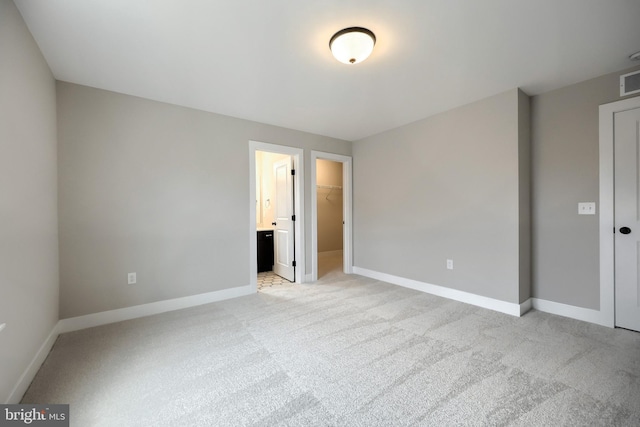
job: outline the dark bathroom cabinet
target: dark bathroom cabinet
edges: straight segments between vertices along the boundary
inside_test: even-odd
[[[274,249],[273,236],[274,232],[270,229],[265,231],[257,231],[257,262],[258,272],[272,271],[274,262]]]

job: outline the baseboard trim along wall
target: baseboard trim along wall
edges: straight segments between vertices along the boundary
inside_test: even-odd
[[[57,333],[64,333],[131,319],[143,317],[196,306],[243,296],[257,292],[250,284],[246,286],[232,288],[195,295],[167,300],[96,313],[70,318],[62,319],[58,322],[57,329]]]
[[[11,392],[5,404],[14,404],[19,403],[38,371],[48,355],[57,338],[58,334],[56,325],[42,344],[30,363],[21,376]]]
[[[609,327],[611,327],[611,323],[610,319],[606,319],[602,312],[596,310],[579,307],[551,301],[531,297],[532,307],[539,311],[561,316]]]
[[[533,308],[531,299],[527,299],[526,301],[520,304],[519,303],[520,309],[520,316],[522,316]]]
[[[462,291],[457,290],[414,280],[400,277],[355,266],[353,266],[353,273],[412,289],[438,296],[473,305],[518,317],[522,316],[527,311],[531,308],[531,302],[528,300],[521,304],[511,303]]]
[[[228,289],[140,305],[59,320],[43,343],[38,351],[12,391],[6,403],[19,403],[53,346],[59,334],[146,316],[192,307],[252,294],[256,292],[255,287],[248,285]]]
[[[32,360],[21,376],[5,403],[19,403],[54,344],[59,334],[146,316],[212,303],[255,293],[255,289],[250,285],[168,300],[70,318],[60,320],[45,340]],[[413,280],[354,266],[352,273],[438,296],[515,316],[521,316],[532,308],[548,313],[606,326],[610,323],[600,311],[534,298],[529,299],[521,304],[510,303],[457,290]],[[310,282],[310,274],[304,277]]]

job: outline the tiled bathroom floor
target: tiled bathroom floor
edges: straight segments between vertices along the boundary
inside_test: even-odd
[[[318,254],[318,278],[330,279],[331,277],[343,275],[343,256],[342,251],[333,251],[331,252],[322,252]],[[295,284],[277,275],[272,271],[258,273],[257,280],[257,285],[258,291],[265,291],[277,289]]]
[[[289,285],[293,283],[277,275],[271,271],[265,272],[258,273],[257,279],[257,283],[258,291],[266,289],[281,287],[285,285]]]

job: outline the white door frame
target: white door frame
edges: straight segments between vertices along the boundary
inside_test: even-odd
[[[352,274],[353,260],[352,196],[352,157],[330,153],[315,151],[311,151],[311,243],[312,273],[309,279],[316,282],[318,278],[317,217],[317,189],[316,185],[317,179],[316,160],[319,159],[329,160],[342,163],[343,167],[343,218],[344,222],[343,233],[343,270],[345,274]]]
[[[596,323],[615,328],[615,299],[614,234],[614,141],[614,117],[615,113],[633,109],[640,108],[640,97],[637,97],[600,105],[599,110],[599,198],[600,206],[599,210],[600,264],[600,315]]]
[[[262,151],[290,155],[292,158],[295,171],[294,179],[295,187],[295,211],[296,219],[294,227],[295,235],[296,283],[304,283],[305,271],[304,206],[304,153],[303,149],[255,141],[249,140],[249,163],[250,191],[249,195],[250,219],[249,235],[250,249],[250,284],[253,290],[257,293],[257,240],[256,207],[256,151]]]

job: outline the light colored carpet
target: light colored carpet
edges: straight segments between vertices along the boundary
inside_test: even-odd
[[[328,425],[351,426],[454,425],[549,425],[640,425],[640,334],[624,330],[615,330],[533,311],[523,317],[516,318],[372,280],[331,271],[315,285],[295,285],[267,290],[250,296],[61,335],[22,401],[26,403],[70,403],[72,426],[213,426]]]

